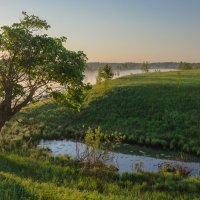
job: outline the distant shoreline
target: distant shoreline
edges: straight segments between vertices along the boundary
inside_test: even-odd
[[[113,69],[114,75],[113,79],[119,78],[120,77],[127,76],[133,74],[139,74],[146,73],[144,72],[140,69],[132,69],[126,68],[128,69],[121,69],[112,67],[115,69]],[[96,84],[96,77],[98,73],[98,70],[96,69],[92,69],[94,70],[87,69],[85,72],[85,77],[84,81],[85,83],[89,83],[93,85]],[[162,69],[164,68],[150,68],[149,73],[158,72],[165,72],[174,71],[178,71],[178,69],[168,68]]]

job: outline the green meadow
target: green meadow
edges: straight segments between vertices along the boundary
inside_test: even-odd
[[[99,127],[108,134],[121,133],[126,136],[126,141],[130,143],[136,143],[157,148],[170,149],[182,152],[187,152],[200,155],[200,98],[200,70],[190,70],[178,72],[168,72],[162,73],[158,72],[127,76],[96,85],[89,91],[80,111],[73,111],[55,103],[51,100],[44,101],[30,105],[24,109],[9,122],[6,125],[2,131],[6,137],[4,137],[5,143],[8,136],[14,142],[9,145],[17,145],[22,139],[36,141],[42,138],[50,139],[61,138],[78,138],[83,136],[88,127],[95,128]]]
[[[0,157],[0,200],[34,200],[38,199],[43,200],[66,200],[89,199],[136,200],[144,199],[149,200],[164,199],[169,200],[196,199],[200,199],[200,178],[196,177],[188,177],[170,173],[163,172],[157,173],[147,173],[143,172],[131,173],[125,173],[121,176],[115,171],[109,168],[101,168],[95,167],[87,169],[80,164],[73,161],[67,156],[59,156],[55,158],[46,150],[37,149],[38,140],[43,139],[83,138],[84,134],[89,127],[93,128],[101,127],[102,131],[108,134],[121,133],[126,136],[125,142],[146,146],[150,146],[156,149],[172,150],[176,152],[187,152],[196,155],[200,155],[200,130],[199,126],[200,114],[200,70],[190,70],[186,71],[161,73],[159,72],[127,76],[96,85],[89,91],[80,111],[74,111],[57,104],[50,99],[29,105],[13,117],[2,129],[0,143],[1,150]]]

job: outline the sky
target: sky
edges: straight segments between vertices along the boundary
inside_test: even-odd
[[[65,45],[68,49],[75,51],[83,51],[87,56],[89,62],[141,62],[145,61],[152,62],[167,62],[174,61],[178,62],[182,61],[189,62],[200,62],[200,0],[0,0],[0,26],[9,25],[20,20],[22,11],[26,11],[27,13],[36,15],[45,20],[52,26],[48,33],[49,35],[55,37],[66,36],[68,39]]]

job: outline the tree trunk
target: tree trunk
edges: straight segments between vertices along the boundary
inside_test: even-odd
[[[6,122],[7,121],[9,121],[11,119],[12,115],[10,111],[10,109],[5,106],[2,106],[1,104],[0,109],[0,132],[2,128]]]
[[[9,120],[11,119],[9,118],[13,117],[4,112],[3,113],[1,109],[0,111],[0,133],[1,131],[1,130],[5,123]]]
[[[3,126],[4,126],[7,121],[8,121],[18,112],[29,103],[32,99],[34,92],[32,92],[24,101],[19,104],[14,108],[11,107],[11,105],[10,101],[3,101],[0,105],[0,133]]]
[[[5,123],[4,120],[3,121],[1,117],[0,119],[0,133],[1,131],[1,130]]]
[[[20,103],[18,104],[14,107],[12,107],[13,101],[12,93],[13,89],[11,85],[11,87],[7,86],[6,91],[5,99],[0,103],[0,132],[6,121],[9,121],[12,117],[13,116],[29,103],[32,99],[35,92],[35,90],[33,89],[31,90],[29,95]]]

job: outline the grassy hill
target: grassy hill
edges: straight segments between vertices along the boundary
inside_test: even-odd
[[[120,200],[124,199],[129,200],[155,200],[164,199],[168,200],[183,199],[199,199],[200,187],[200,178],[196,177],[184,177],[179,174],[174,175],[170,173],[162,172],[156,174],[140,172],[131,174],[125,173],[120,177],[115,171],[97,167],[91,168],[86,168],[79,164],[71,160],[66,156],[59,156],[54,158],[45,150],[34,148],[40,138],[64,138],[75,137],[83,135],[88,126],[95,127],[99,126],[109,134],[116,132],[120,132],[126,135],[126,141],[159,147],[175,149],[178,151],[184,151],[193,152],[199,155],[200,137],[199,129],[200,111],[200,71],[190,71],[161,73],[152,73],[137,75],[133,75],[117,79],[104,84],[94,86],[88,95],[80,112],[72,111],[49,100],[30,105],[24,109],[9,122],[7,122],[0,135],[0,199],[5,200],[22,200],[26,199],[35,200],[64,200],[68,199],[73,200],[97,200]]]
[[[57,105],[51,101],[41,102],[30,106],[24,109],[9,122],[5,126],[3,131],[5,134],[4,141],[8,137],[14,139],[10,145],[18,145],[23,137],[28,141],[31,137],[34,141],[40,138],[52,138],[75,137],[80,136],[89,126],[94,128],[99,126],[108,133],[120,132],[126,136],[126,140],[130,142],[165,148],[175,149],[179,151],[191,152],[200,155],[200,70],[191,70],[187,71],[160,73],[161,72],[132,75],[116,79],[104,84],[96,85],[89,93],[80,112],[74,112],[64,107]]]

